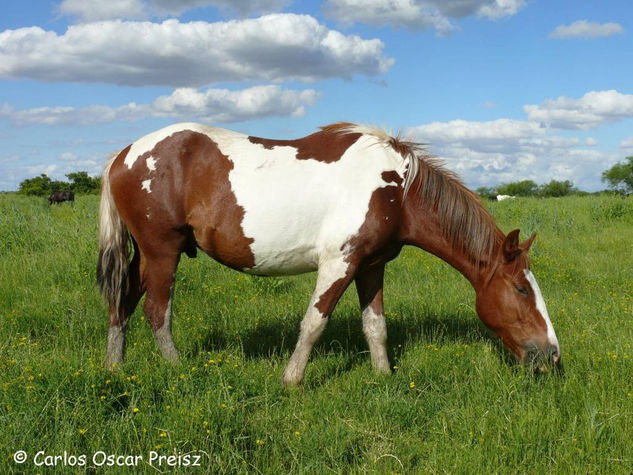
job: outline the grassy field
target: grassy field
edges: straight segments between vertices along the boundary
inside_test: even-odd
[[[44,199],[0,194],[0,473],[84,473],[85,467],[70,467],[84,456],[87,467],[109,463],[105,456],[143,457],[130,471],[192,473],[418,473],[632,473],[633,465],[633,200],[614,197],[573,197],[561,199],[520,199],[489,205],[504,232],[520,226],[524,237],[537,230],[531,265],[542,289],[561,345],[566,370],[564,376],[535,376],[516,364],[479,321],[474,311],[474,293],[465,279],[441,261],[416,249],[407,249],[387,267],[385,298],[393,376],[377,376],[372,372],[353,287],[343,297],[308,366],[304,387],[291,391],[281,389],[281,373],[296,341],[299,323],[309,299],[315,275],[286,278],[253,278],[222,267],[205,256],[180,261],[174,308],[174,339],[182,354],[181,364],[163,363],[140,309],[132,316],[126,363],[114,374],[103,369],[107,320],[94,279],[97,250],[97,197],[78,197],[75,205],[48,206]],[[121,467],[105,465],[96,472],[121,473]],[[15,464],[14,453],[26,451],[26,463]],[[199,467],[182,466],[195,461],[200,456]]]

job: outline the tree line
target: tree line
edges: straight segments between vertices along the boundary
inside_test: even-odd
[[[539,185],[532,180],[522,180],[522,181],[506,183],[495,187],[483,187],[477,188],[476,192],[481,196],[491,198],[499,195],[522,196],[555,197],[560,197],[580,193],[571,181],[567,180],[563,181],[552,180],[548,183]]]
[[[506,183],[495,187],[479,187],[476,191],[480,196],[490,198],[500,195],[521,196],[554,197],[560,197],[575,194],[588,194],[577,189],[571,181],[567,180],[563,181],[552,180],[548,183],[539,185],[532,180],[522,180],[522,181]],[[602,173],[601,177],[603,182],[607,183],[610,191],[626,195],[633,193],[633,156],[629,156],[622,162],[616,164],[612,167]]]
[[[70,173],[65,175],[69,181],[53,180],[45,174],[22,181],[19,186],[18,193],[27,195],[44,196],[49,196],[52,192],[69,190],[77,194],[98,194],[101,187],[101,177],[94,178],[89,176],[87,172],[83,171],[78,172]]]

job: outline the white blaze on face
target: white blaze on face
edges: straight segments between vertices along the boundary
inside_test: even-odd
[[[142,183],[142,189],[148,192],[149,193],[151,193],[151,179],[147,179],[149,180],[144,180]]]
[[[555,346],[559,355],[560,355],[560,349],[556,335],[552,324],[539,286],[532,272],[528,269],[524,269],[524,273],[531,287],[535,297],[535,301],[537,309],[543,318],[546,324],[548,340],[551,345]]]

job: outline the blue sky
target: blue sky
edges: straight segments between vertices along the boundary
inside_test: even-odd
[[[21,180],[44,172],[55,179],[81,169],[98,176],[106,159],[143,134],[174,122],[194,120],[230,128],[254,135],[281,138],[304,136],[321,125],[342,120],[378,125],[422,141],[471,187],[488,186],[523,179],[543,182],[568,179],[584,190],[603,189],[600,173],[633,152],[633,4],[628,0],[583,1],[509,0],[323,0],[317,1],[267,0],[26,0],[2,4],[0,18],[0,190],[15,190]]]

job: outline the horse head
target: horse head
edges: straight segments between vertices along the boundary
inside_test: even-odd
[[[560,363],[561,355],[559,344],[548,314],[544,300],[538,284],[530,269],[527,254],[535,237],[534,234],[522,244],[519,243],[519,230],[514,230],[505,237],[491,266],[486,280],[476,289],[477,297],[477,311],[481,319],[504,343],[520,360],[545,372],[551,364],[556,365]]]

